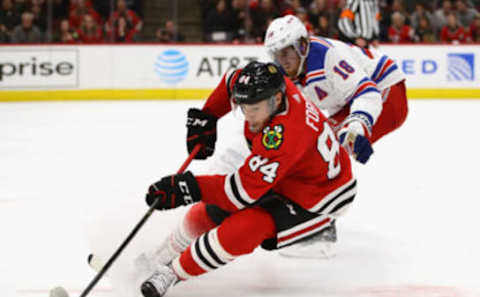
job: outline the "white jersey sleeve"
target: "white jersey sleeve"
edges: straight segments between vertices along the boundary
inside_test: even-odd
[[[393,59],[389,57],[377,49],[364,49],[354,46],[350,46],[350,51],[355,58],[355,59],[363,68],[371,79],[377,84],[377,88],[381,91],[405,79],[405,76]]]

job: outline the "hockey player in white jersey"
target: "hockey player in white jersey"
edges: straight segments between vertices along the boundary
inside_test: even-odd
[[[404,75],[394,61],[386,55],[339,41],[321,37],[309,36],[302,22],[295,16],[289,15],[273,20],[267,30],[265,38],[265,48],[274,61],[281,66],[285,73],[309,99],[327,115],[341,143],[354,158],[361,163],[366,163],[373,152],[372,144],[385,135],[400,127],[406,119],[408,109]],[[314,239],[281,252],[287,256],[309,257],[312,253],[334,254],[331,246],[336,240],[336,229],[333,221],[332,226]]]
[[[385,55],[357,47],[340,41],[321,37],[309,36],[302,22],[294,16],[289,15],[274,20],[267,29],[265,40],[265,47],[271,56],[312,102],[325,112],[338,132],[337,134],[345,147],[352,153],[359,162],[366,163],[373,151],[366,148],[383,136],[401,126],[405,119],[408,111],[404,75],[393,60]],[[366,147],[360,146],[367,139]]]

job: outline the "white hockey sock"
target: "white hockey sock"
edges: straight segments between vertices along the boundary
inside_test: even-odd
[[[147,265],[149,270],[153,270],[159,265],[168,265],[186,249],[195,238],[192,237],[186,229],[184,221],[182,221],[168,236],[160,246],[152,251],[142,254],[138,259],[140,262],[139,264],[144,266]],[[140,263],[146,261],[147,263]]]

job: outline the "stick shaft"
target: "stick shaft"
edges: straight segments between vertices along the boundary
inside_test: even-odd
[[[142,218],[135,226],[131,232],[105,264],[95,277],[88,285],[81,294],[80,297],[86,297],[93,288],[104,275],[113,263],[118,257],[134,237],[140,229],[145,223],[154,211],[156,206],[160,199],[157,199]],[[177,172],[180,173],[184,171],[188,166],[200,149],[201,145],[197,143],[193,150]]]

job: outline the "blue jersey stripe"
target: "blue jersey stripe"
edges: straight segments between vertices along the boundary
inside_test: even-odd
[[[374,81],[377,83],[379,83],[384,79],[392,72],[397,69],[398,69],[398,68],[396,64],[394,64],[386,71],[385,72],[381,77]]]
[[[370,124],[370,127],[373,126],[373,118],[369,113],[362,111],[356,111],[351,114],[355,114],[364,115],[366,117]]]
[[[383,67],[385,63],[388,58],[385,54],[380,60],[374,72],[371,77],[374,81],[375,79]]]
[[[374,92],[374,93],[378,93],[380,94],[379,90],[377,88],[373,87],[369,87],[365,89],[360,92],[350,99],[351,103],[352,102],[358,98],[359,97],[367,93]]]

